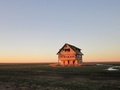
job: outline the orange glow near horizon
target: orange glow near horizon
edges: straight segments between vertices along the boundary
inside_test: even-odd
[[[57,62],[58,60],[58,56],[56,55],[32,55],[34,56],[30,55],[23,55],[25,56],[19,55],[14,55],[16,56],[12,55],[8,55],[0,57],[0,63],[30,63],[34,62],[32,63],[39,62]],[[116,55],[106,54],[102,55],[104,54],[86,54],[88,55],[83,55],[83,62],[104,62],[109,61],[107,62],[111,61],[115,62],[113,61],[119,61],[120,60],[120,56],[118,57],[117,53]]]
[[[34,52],[36,53],[24,51],[22,53],[22,49],[21,52],[14,51],[12,52],[8,51],[10,52],[7,51],[6,53],[5,51],[1,53],[0,54],[0,63],[30,63],[34,62],[32,63],[39,62],[57,62],[58,60],[58,55],[57,57],[56,52],[60,49],[55,50],[57,49],[52,49],[54,50],[53,52],[51,48],[51,51],[47,52],[49,51],[45,50],[43,51],[45,52]],[[102,51],[98,49],[99,50],[89,50],[85,49],[85,51],[83,48],[82,53],[84,54],[83,57],[83,62],[101,62],[112,61],[112,62],[116,61],[120,61],[120,57],[118,49]],[[46,52],[44,51],[48,51]]]

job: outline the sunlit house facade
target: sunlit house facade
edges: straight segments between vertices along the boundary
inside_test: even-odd
[[[57,54],[58,56],[58,63],[63,66],[74,66],[81,65],[82,64],[82,60],[83,52],[82,54],[81,49],[74,46],[66,43],[58,52]]]

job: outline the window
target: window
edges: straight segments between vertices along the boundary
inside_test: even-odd
[[[70,49],[64,49],[65,52],[70,52]]]

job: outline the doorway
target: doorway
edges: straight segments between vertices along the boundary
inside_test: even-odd
[[[68,64],[69,66],[70,62],[68,59]]]

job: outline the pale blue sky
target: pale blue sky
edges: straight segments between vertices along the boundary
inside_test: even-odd
[[[83,54],[84,52],[84,58],[83,56],[84,61],[119,61],[120,59],[120,4],[120,0],[0,0],[0,62],[53,62],[57,61],[57,57],[56,54],[59,49],[66,43],[68,43],[76,46],[82,49]]]

